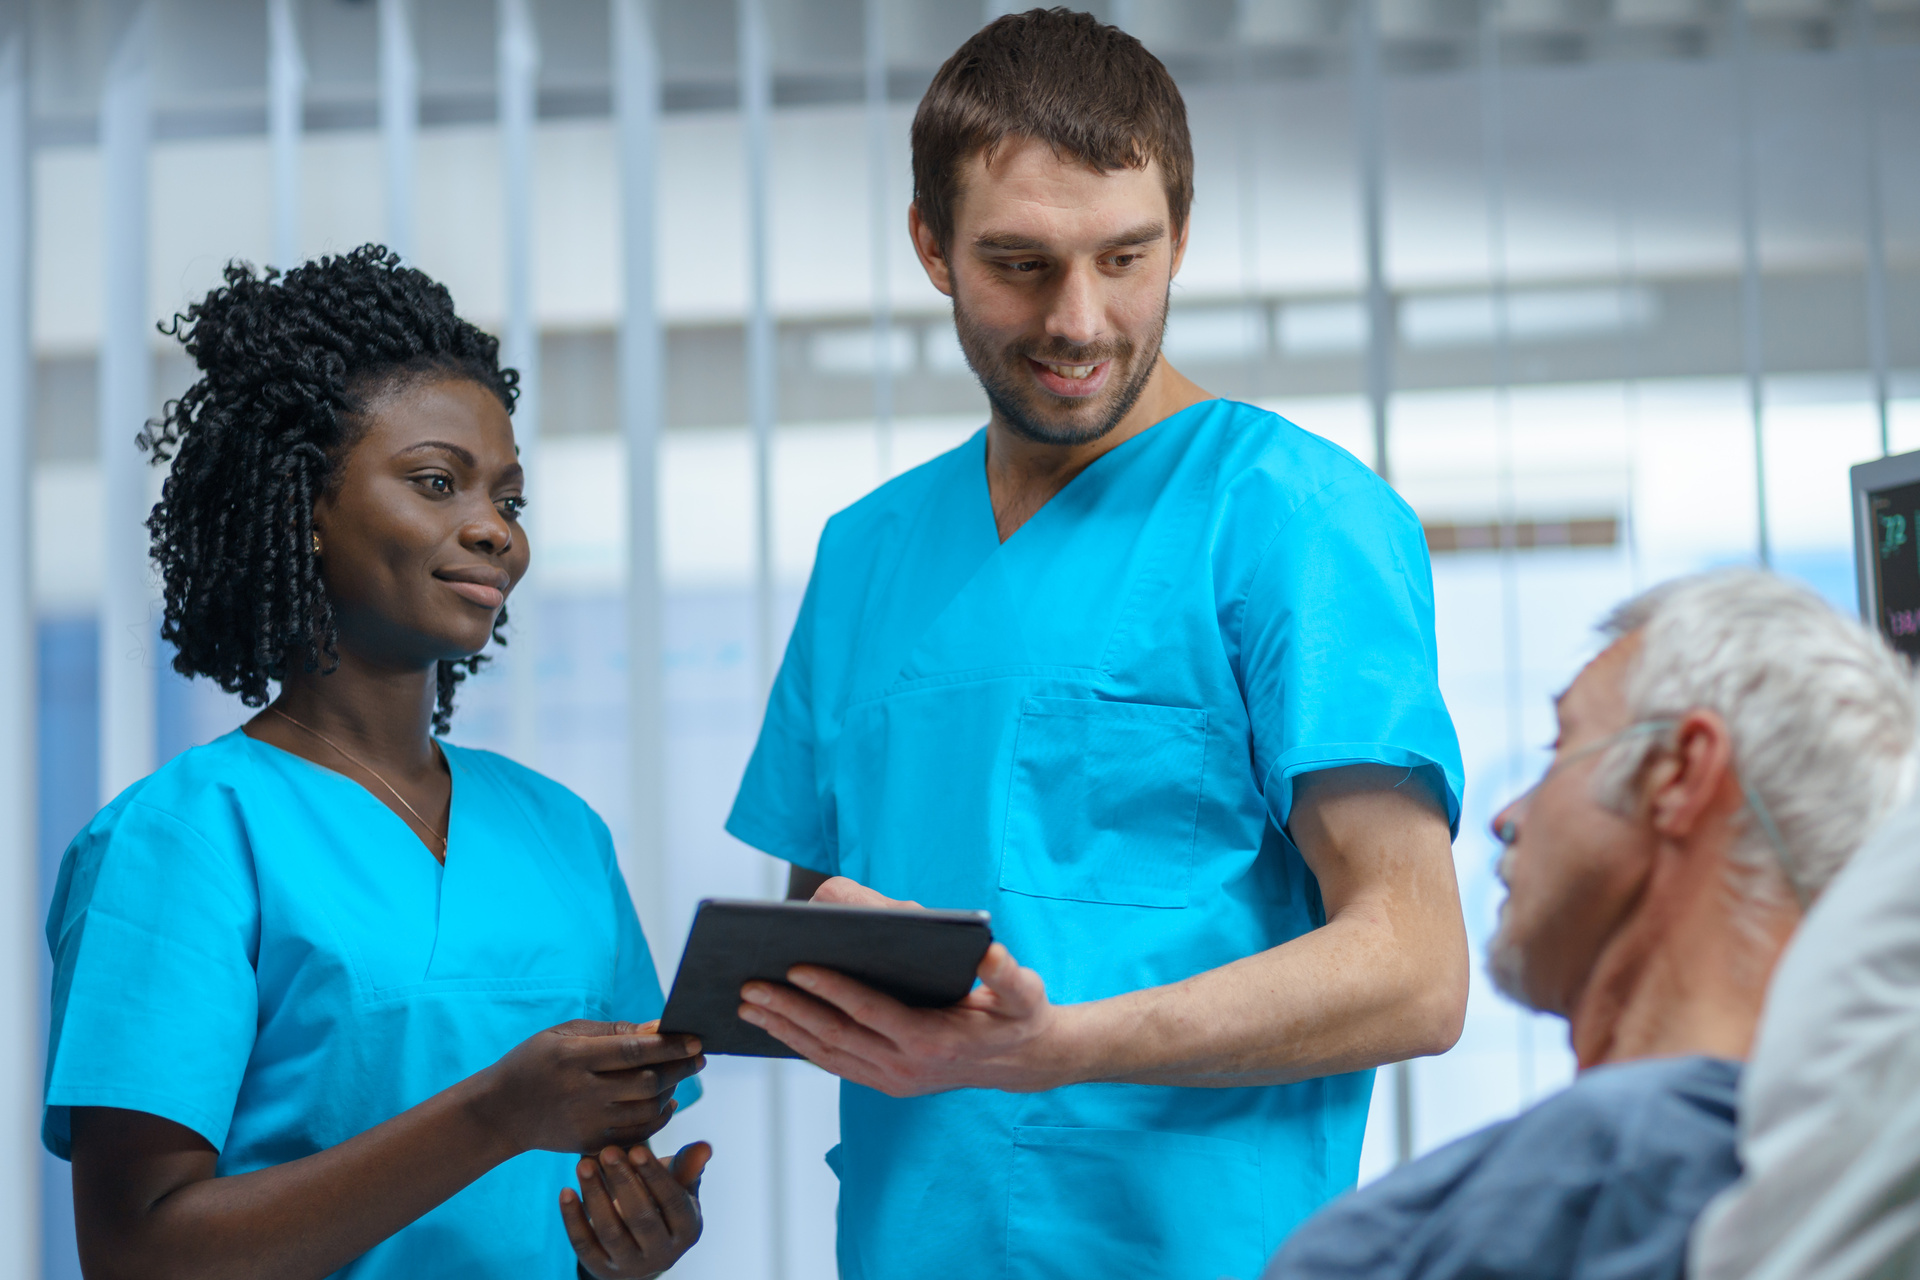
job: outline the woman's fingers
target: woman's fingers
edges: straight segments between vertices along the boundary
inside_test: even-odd
[[[705,1065],[704,1055],[639,1069],[597,1072],[600,1087],[606,1089],[608,1101],[621,1102],[642,1100],[671,1094],[678,1084],[700,1071]]]
[[[576,1022],[559,1025],[528,1039],[489,1070],[486,1099],[491,1119],[522,1148],[570,1152],[591,1151],[608,1144],[631,1145],[653,1136],[672,1114],[674,1089],[706,1065],[696,1037],[657,1035],[652,1024]]]
[[[645,1175],[645,1166],[658,1167],[648,1156],[643,1165],[614,1147],[601,1154],[602,1169],[626,1229],[638,1246],[642,1259],[656,1270],[664,1270],[677,1255],[673,1230],[662,1212],[655,1180]]]
[[[683,1148],[673,1157],[670,1170],[675,1179],[690,1192],[697,1194],[700,1180],[712,1155],[712,1146],[702,1141],[689,1144]]]
[[[701,1216],[697,1200],[689,1188],[676,1179],[672,1171],[643,1148],[633,1163],[658,1209],[666,1233],[672,1244],[683,1250],[691,1246],[699,1237],[701,1230]]]
[[[680,1035],[635,1034],[629,1033],[597,1035],[570,1035],[563,1040],[565,1050],[577,1064],[595,1072],[617,1072],[670,1063],[681,1064],[700,1055],[702,1046],[696,1037]],[[631,1024],[619,1024],[636,1030]]]
[[[611,1144],[628,1147],[644,1143],[665,1126],[677,1110],[677,1101],[669,1100],[663,1104],[656,1101],[621,1104],[608,1108],[606,1114],[607,1124],[593,1141],[595,1149]]]
[[[564,1228],[581,1266],[591,1274],[602,1275],[611,1272],[612,1262],[587,1218],[581,1199],[573,1189],[567,1188],[561,1191],[559,1199]]]
[[[625,1217],[605,1183],[602,1161],[588,1157],[581,1160],[577,1169],[586,1216],[600,1245],[615,1270],[626,1275],[641,1275],[644,1258],[642,1250],[625,1225]]]

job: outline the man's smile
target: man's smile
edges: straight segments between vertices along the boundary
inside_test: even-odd
[[[1096,394],[1106,383],[1113,363],[1111,359],[1085,364],[1071,364],[1043,361],[1028,357],[1027,361],[1041,385],[1054,394],[1065,397],[1082,398]]]

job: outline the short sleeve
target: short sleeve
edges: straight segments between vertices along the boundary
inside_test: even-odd
[[[817,732],[812,693],[813,636],[816,580],[810,582],[773,687],[760,733],[725,829],[745,843],[770,855],[823,874],[837,873],[837,851],[829,838],[816,765]]]
[[[1317,770],[1367,762],[1428,772],[1447,801],[1449,824],[1457,831],[1464,778],[1457,738],[1439,688],[1430,566],[1422,528],[1411,510],[1376,477],[1365,473],[1327,485],[1292,512],[1267,544],[1249,581],[1241,627],[1240,672],[1253,731],[1254,761],[1272,817],[1283,828],[1290,812],[1294,778]]]
[[[141,1111],[186,1126],[218,1149],[224,1145],[254,1041],[257,1019],[258,902],[249,850],[203,834],[174,815],[131,798],[103,812],[69,848],[63,860],[47,926],[53,971],[43,1133],[45,1147],[60,1158],[71,1158],[70,1107],[99,1106]]]
[[[616,923],[616,956],[613,989],[613,1014],[617,1020],[645,1023],[659,1017],[665,1003],[652,954],[605,826],[596,818],[594,826],[608,869],[610,894]],[[676,1100],[684,1107],[698,1101],[704,1091],[698,1077],[682,1082],[675,1091]]]

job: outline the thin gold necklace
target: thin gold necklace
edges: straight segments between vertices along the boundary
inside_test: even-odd
[[[429,822],[374,768],[346,750],[330,738],[291,716],[276,706],[269,706],[268,710],[318,739],[340,755],[360,767],[373,777],[430,833],[441,843],[441,859],[443,863],[448,850],[448,838]]]

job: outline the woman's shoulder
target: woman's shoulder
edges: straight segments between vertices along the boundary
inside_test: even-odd
[[[64,855],[49,921],[59,921],[90,904],[123,905],[135,916],[160,911],[178,894],[198,891],[189,886],[215,890],[242,915],[250,910],[254,894],[246,794],[258,789],[249,781],[254,770],[250,742],[237,730],[212,742],[184,751],[119,794],[74,837]]]
[[[178,753],[152,773],[127,787],[101,810],[89,825],[89,830],[109,830],[129,822],[134,815],[165,815],[207,835],[221,829],[215,816],[234,812],[254,773],[253,744],[239,728],[209,742]]]

